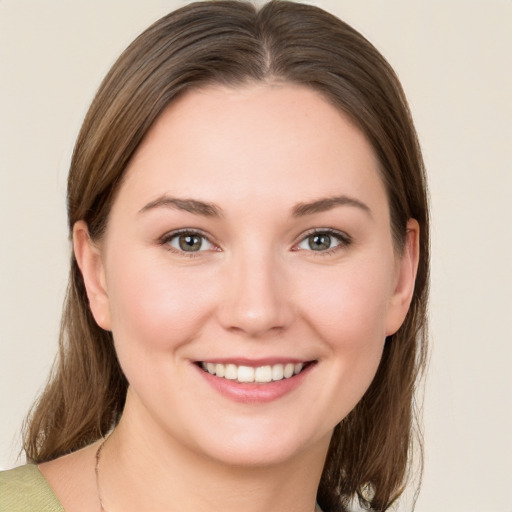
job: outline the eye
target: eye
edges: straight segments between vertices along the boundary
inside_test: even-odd
[[[206,236],[200,233],[192,231],[184,231],[176,233],[171,233],[165,236],[162,243],[167,245],[174,250],[178,252],[182,252],[191,253],[204,251],[215,250],[215,246],[210,242]]]
[[[326,252],[341,246],[345,246],[349,244],[350,240],[347,235],[329,230],[318,231],[318,230],[310,234],[300,242],[297,246],[298,249],[318,252]]]

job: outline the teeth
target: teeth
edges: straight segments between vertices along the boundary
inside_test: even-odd
[[[284,368],[282,364],[277,364],[272,367],[272,380],[276,381],[279,380],[283,379],[284,375]]]
[[[232,364],[229,364],[225,366],[224,378],[231,380],[236,380],[238,376],[238,369],[236,365]]]
[[[243,366],[239,366],[238,369],[238,381],[241,382],[253,382],[255,377],[255,369],[251,367]]]
[[[223,364],[216,364],[215,367],[215,374],[219,377],[224,377],[225,375],[225,368]]]
[[[300,363],[277,364],[272,366],[268,365],[259,367],[239,366],[233,364],[211,363],[202,362],[201,367],[210,374],[230,380],[236,380],[242,383],[266,383],[289,378],[301,372],[304,365]]]
[[[255,371],[255,382],[265,383],[266,382],[271,382],[272,380],[272,367],[270,366],[264,366],[260,367],[257,367]]]
[[[293,363],[289,363],[285,365],[284,370],[284,378],[290,378],[294,373],[294,365]]]

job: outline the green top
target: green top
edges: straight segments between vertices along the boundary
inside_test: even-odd
[[[66,512],[60,503],[46,480],[35,464],[28,464],[6,471],[0,471],[0,512]],[[317,504],[315,512],[322,512]]]
[[[11,470],[0,472],[0,512],[65,512],[50,486],[41,473],[36,465],[32,464],[28,464]]]

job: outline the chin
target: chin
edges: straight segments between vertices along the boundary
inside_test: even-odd
[[[229,432],[225,430],[216,437],[212,431],[206,436],[202,437],[196,449],[200,454],[207,455],[211,459],[229,466],[244,467],[265,467],[281,465],[307,456],[310,452],[319,450],[325,453],[331,439],[332,431],[317,433],[307,433],[298,425],[289,425],[287,429],[280,426],[272,426],[271,422],[266,425],[253,425],[253,428],[246,428],[241,430],[235,429]]]

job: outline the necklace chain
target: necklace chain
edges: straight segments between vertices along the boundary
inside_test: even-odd
[[[102,497],[100,490],[99,473],[100,459],[102,450],[109,436],[107,436],[102,442],[98,448],[96,452],[95,459],[96,457],[95,469],[96,483],[97,493],[99,501],[100,507],[101,512],[108,512],[104,507]]]

